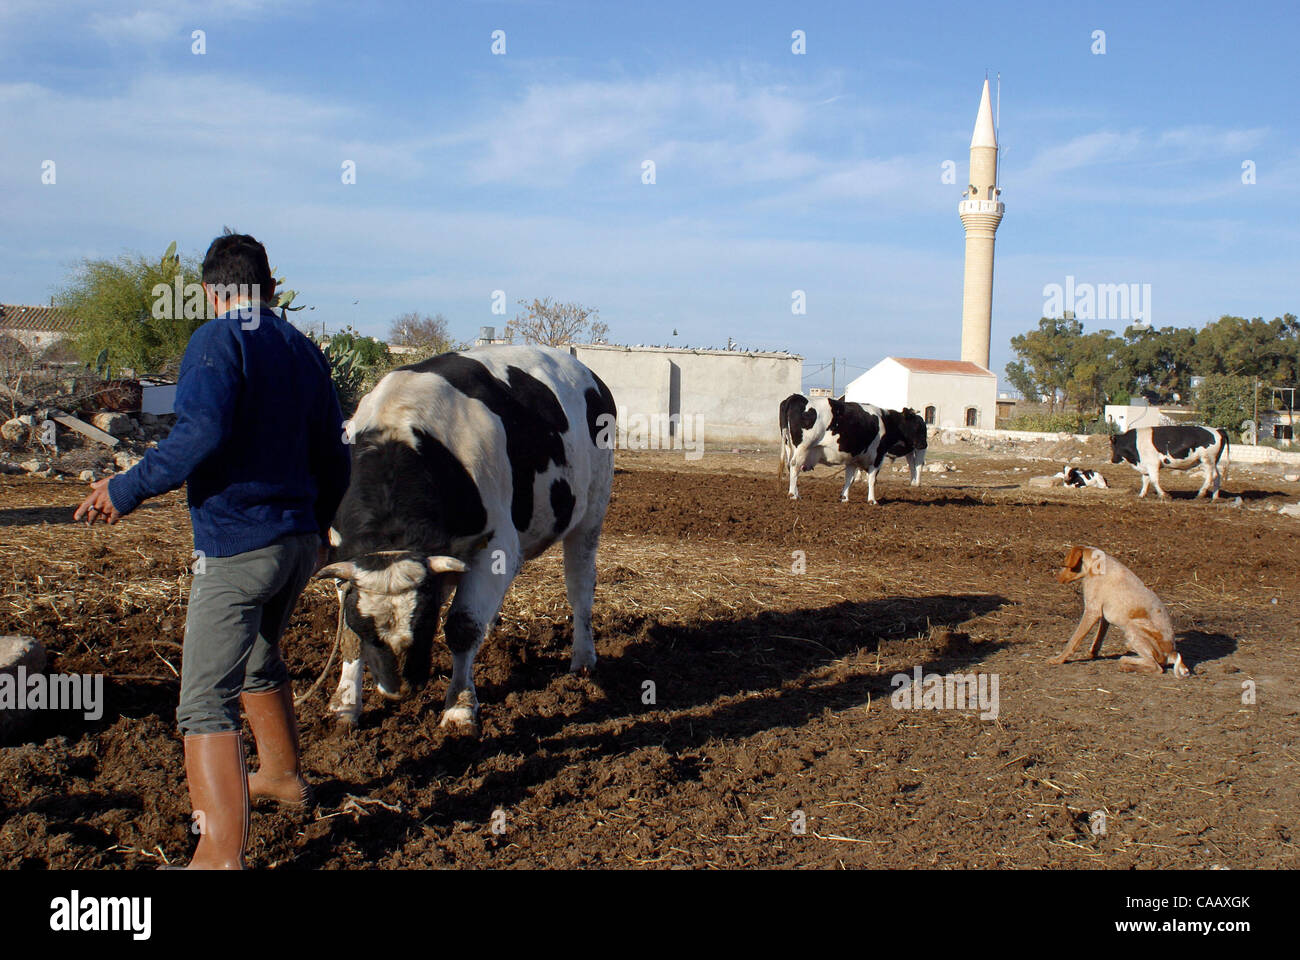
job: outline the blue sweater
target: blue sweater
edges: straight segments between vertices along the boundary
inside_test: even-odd
[[[339,405],[324,356],[306,336],[265,307],[242,323],[236,312],[206,322],[193,334],[184,353],[175,400],[176,423],[171,432],[132,469],[111,479],[107,492],[117,512],[127,515],[146,499],[186,484],[196,549],[218,558],[263,548],[289,535],[318,532],[324,537],[348,483],[350,467]]]

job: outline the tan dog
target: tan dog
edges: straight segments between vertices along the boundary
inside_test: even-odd
[[[1096,657],[1110,624],[1114,624],[1124,632],[1128,648],[1134,655],[1120,658],[1120,670],[1161,675],[1165,665],[1172,665],[1177,676],[1184,677],[1191,673],[1176,650],[1172,622],[1164,604],[1131,570],[1095,547],[1073,546],[1057,576],[1059,582],[1067,584],[1084,578],[1083,592],[1085,605],[1082,619],[1063,652],[1049,662],[1062,665],[1096,625],[1097,633],[1089,652],[1091,659]]]

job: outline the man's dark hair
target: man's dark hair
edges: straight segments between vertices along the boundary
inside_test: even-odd
[[[249,288],[258,285],[262,297],[270,298],[273,294],[274,281],[265,249],[253,236],[226,232],[213,240],[206,253],[202,267],[202,281],[209,285],[243,285]]]

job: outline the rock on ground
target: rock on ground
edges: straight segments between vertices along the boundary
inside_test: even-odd
[[[93,426],[115,437],[119,438],[132,435],[137,430],[137,424],[131,417],[126,414],[118,412],[101,412],[93,415],[91,422]]]
[[[11,443],[20,444],[26,442],[30,434],[29,425],[20,418],[14,418],[6,421],[0,427],[0,437]]]
[[[43,644],[31,637],[11,635],[0,637],[0,684],[13,690],[17,680],[18,667],[25,667],[27,674],[44,671],[47,661],[46,653]],[[32,720],[31,711],[14,709],[0,705],[0,744],[9,743],[19,738]],[[4,674],[15,679],[11,680],[3,679]]]

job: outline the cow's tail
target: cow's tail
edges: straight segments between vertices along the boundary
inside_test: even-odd
[[[1219,457],[1216,462],[1216,466],[1219,471],[1221,485],[1226,482],[1230,463],[1230,441],[1227,432],[1221,429],[1218,432],[1222,440],[1222,445]]]

